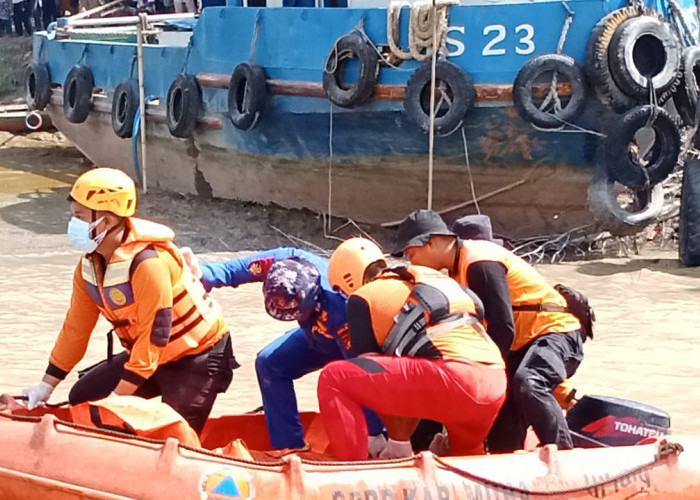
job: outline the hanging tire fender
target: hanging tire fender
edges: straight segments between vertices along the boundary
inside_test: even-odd
[[[679,84],[673,93],[673,98],[674,104],[684,124],[690,126],[694,123],[696,107],[698,99],[698,90],[700,87],[700,47],[696,46],[691,46],[684,49],[681,56],[681,78]]]
[[[616,30],[611,40],[608,54],[610,70],[615,81],[620,89],[628,95],[640,98],[648,97],[648,88],[647,79],[651,77],[656,94],[660,94],[678,81],[681,62],[681,47],[677,36],[667,21],[654,16],[644,15],[624,21]]]
[[[38,62],[32,62],[27,67],[25,73],[25,100],[30,110],[43,110],[50,101],[51,93],[51,81],[48,66],[44,63]]]
[[[611,177],[622,184],[631,188],[639,189],[647,185],[647,175],[649,184],[654,185],[660,183],[670,174],[677,162],[681,147],[681,140],[679,127],[674,118],[662,108],[647,105],[633,108],[612,122],[604,140],[604,163]],[[635,138],[638,131],[646,127],[648,123],[654,132],[654,143],[645,160],[645,166],[634,159],[630,151],[630,144],[635,144]]]
[[[128,79],[119,83],[115,89],[112,101],[111,114],[112,126],[116,135],[122,138],[128,138],[132,136],[133,128],[133,124],[136,112],[139,108],[139,99],[138,82],[134,79]]]
[[[252,130],[257,124],[263,113],[267,97],[267,84],[265,72],[262,66],[251,62],[245,62],[238,65],[234,70],[230,79],[228,93],[228,110],[230,119],[236,128],[246,131]]]
[[[64,114],[67,120],[72,123],[82,123],[87,119],[91,107],[94,84],[94,79],[93,74],[89,67],[80,64],[72,67],[67,76],[63,88],[63,106]]]
[[[196,126],[197,118],[202,107],[202,101],[201,90],[195,76],[189,74],[181,73],[176,76],[171,85],[168,91],[166,102],[166,122],[171,135],[181,138],[187,138],[191,137]]]
[[[324,65],[323,87],[327,97],[332,103],[344,108],[353,108],[366,102],[373,94],[378,80],[379,70],[379,57],[374,48],[370,46],[360,34],[353,33],[341,37],[333,46],[329,52]],[[352,83],[345,81],[344,77],[346,64],[354,58],[359,62],[359,74],[356,82]]]
[[[599,101],[608,108],[618,113],[624,112],[637,104],[637,99],[624,93],[617,85],[612,76],[608,59],[609,45],[616,30],[624,21],[642,15],[657,15],[652,10],[645,7],[641,9],[632,6],[628,6],[611,12],[600,19],[593,29],[587,43],[585,71]]]
[[[609,174],[604,166],[598,166],[596,169],[589,185],[588,194],[589,210],[602,229],[607,231],[616,236],[625,236],[635,234],[656,220],[662,212],[664,200],[663,188],[660,184],[642,189],[636,193],[637,199],[642,201],[642,207],[638,210],[632,212],[625,209],[618,203],[614,180]]]
[[[682,262],[685,266],[700,266],[700,160],[696,159],[691,159],[686,162],[683,171],[683,179],[681,193],[680,219],[679,226],[679,255]]]
[[[576,119],[582,111],[586,101],[587,95],[586,85],[583,70],[572,57],[564,54],[549,53],[538,55],[527,61],[520,70],[513,84],[513,101],[518,112],[524,120],[542,128],[556,128],[562,126],[564,122],[570,122]],[[564,75],[571,87],[571,93],[568,103],[557,113],[552,113],[541,110],[533,103],[532,90],[533,83],[542,75],[550,72]]]
[[[476,91],[470,75],[460,67],[448,61],[436,61],[436,106],[440,98],[444,97],[449,107],[444,113],[438,108],[434,119],[435,133],[441,136],[448,136],[458,129],[462,125],[467,114],[474,107],[476,100]],[[411,76],[406,85],[404,100],[404,110],[408,118],[414,122],[425,132],[430,131],[430,98],[431,76],[431,61],[425,61]]]

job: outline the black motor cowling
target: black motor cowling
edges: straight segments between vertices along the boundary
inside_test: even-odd
[[[649,405],[633,401],[611,397],[602,396],[584,395],[567,413],[567,422],[572,433],[574,447],[589,447],[633,445],[648,437],[653,437],[669,433],[670,429],[670,417],[665,411]]]

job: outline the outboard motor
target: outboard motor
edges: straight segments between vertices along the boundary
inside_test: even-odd
[[[652,406],[634,401],[604,396],[584,395],[567,413],[566,419],[572,434],[574,447],[593,447],[634,445],[645,438],[657,436],[670,433],[670,416],[664,411]]]

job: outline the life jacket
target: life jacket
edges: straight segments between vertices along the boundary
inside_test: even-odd
[[[463,240],[459,249],[459,253],[454,278],[463,285],[468,287],[468,269],[471,264],[478,262],[497,262],[504,266],[512,305],[516,333],[510,350],[518,350],[536,338],[549,333],[565,333],[581,330],[581,324],[575,315],[569,313],[566,299],[553,287],[529,264],[521,258],[496,243],[482,240]]]
[[[128,222],[130,227],[127,239],[114,253],[104,272],[103,283],[99,285],[93,260],[87,256],[82,258],[81,274],[89,294],[107,320],[111,322],[122,345],[129,351],[137,339],[138,318],[132,283],[132,277],[138,265],[146,259],[160,258],[160,254],[170,254],[177,264],[176,268],[171,270],[171,280],[173,293],[172,326],[168,336],[150,338],[153,343],[165,347],[160,356],[160,365],[187,355],[199,353],[215,344],[225,332],[225,327],[218,304],[211,299],[200,282],[183,262],[182,257],[172,241],[174,235],[168,227],[131,217]]]
[[[155,399],[146,399],[134,396],[116,396],[92,402],[85,402],[70,407],[71,421],[87,426],[155,439],[166,439],[170,437],[176,438],[182,444],[194,447],[201,447],[200,441],[196,433],[180,414],[167,404]]]
[[[478,299],[469,291],[447,276],[432,269],[420,266],[411,266],[406,268],[393,268],[386,270],[376,279],[360,288],[354,295],[362,298],[370,306],[372,327],[378,344],[384,354],[393,355],[438,358],[458,358],[498,365],[504,364],[499,351],[479,323],[483,311],[478,304]]]

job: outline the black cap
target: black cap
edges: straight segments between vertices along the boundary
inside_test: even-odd
[[[494,242],[502,245],[504,240],[498,239],[494,239],[490,217],[483,214],[474,214],[462,217],[458,219],[452,224],[451,228],[454,233],[461,238],[467,240],[485,240]]]
[[[454,232],[450,231],[445,222],[436,211],[422,209],[424,210],[417,210],[408,215],[399,225],[395,246],[392,252],[393,256],[401,256],[406,248],[413,246],[421,246],[427,243],[431,236],[438,235],[455,236]]]

